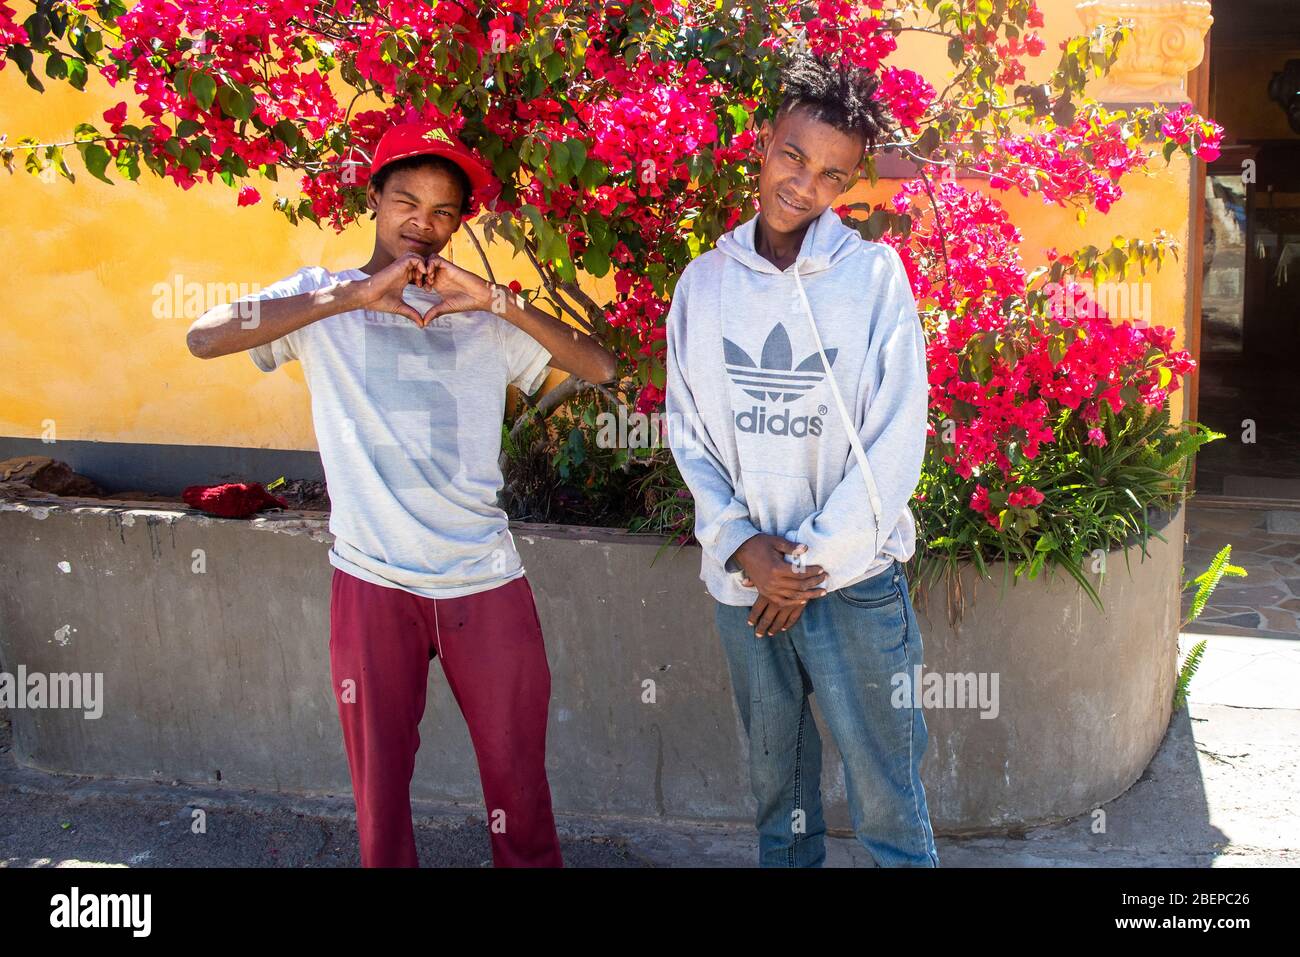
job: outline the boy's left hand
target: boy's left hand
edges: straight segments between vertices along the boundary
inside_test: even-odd
[[[491,285],[481,277],[456,265],[439,255],[435,254],[427,259],[428,271],[420,287],[436,291],[444,300],[423,314],[426,322],[440,315],[489,309],[491,304]]]
[[[747,622],[756,628],[756,637],[769,636],[786,631],[796,623],[806,606],[800,603],[784,605],[760,595],[752,607]]]

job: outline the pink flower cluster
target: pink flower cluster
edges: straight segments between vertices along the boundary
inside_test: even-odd
[[[1002,529],[1000,511],[994,506],[989,489],[981,485],[977,485],[968,503],[970,508],[984,516],[990,525],[996,529]],[[1026,485],[1022,485],[1005,494],[1006,504],[1014,508],[1031,509],[1044,502],[1044,495],[1038,490]]]
[[[1139,147],[1129,145],[1119,124],[1100,124],[1083,115],[1067,127],[1058,127],[1046,133],[1004,138],[996,144],[998,152],[993,158],[975,164],[975,168],[990,173],[990,186],[1004,190],[1016,189],[1026,196],[1033,192],[1041,193],[1045,202],[1061,204],[1083,201],[1106,213],[1123,192],[1118,184],[1121,177],[1145,163],[1146,155]]]
[[[594,76],[616,75],[624,82],[616,87],[620,95],[601,100],[579,112],[579,120],[586,128],[591,140],[590,155],[606,163],[613,175],[621,177],[629,174],[632,191],[642,197],[661,197],[672,180],[688,183],[691,177],[683,161],[718,140],[715,105],[724,92],[719,84],[707,82],[707,71],[697,59],[683,65],[671,62],[641,64],[636,74],[624,77],[621,63],[600,50],[588,50],[588,66]]]
[[[1047,316],[1027,315],[1013,304],[1026,296],[1026,277],[1017,248],[1020,236],[997,201],[951,182],[934,187],[941,222],[925,204],[921,183],[908,183],[893,199],[894,211],[915,217],[910,241],[887,237],[903,258],[914,293],[929,326],[928,361],[933,433],[938,434],[945,420],[953,421],[943,432],[953,440],[945,459],[961,477],[998,475],[1013,484],[1021,468],[1057,437],[1051,424],[1067,409],[1088,427],[1088,443],[1103,446],[1107,439],[1099,424],[1103,402],[1116,412],[1133,403],[1159,409],[1195,365],[1188,352],[1173,349],[1174,330],[1112,321],[1098,303],[1085,302],[1086,286],[1068,286],[1066,296],[1049,299]],[[1007,501],[1028,509],[1042,499],[1034,489],[1023,486]],[[980,488],[970,506],[987,513],[987,489]]]
[[[1218,124],[1195,113],[1191,103],[1183,103],[1167,113],[1161,129],[1163,135],[1179,145],[1191,145],[1194,153],[1199,159],[1208,162],[1218,158],[1224,133],[1223,128]]]
[[[916,133],[919,129],[918,123],[935,100],[936,91],[921,75],[912,70],[889,67],[881,71],[878,96],[887,106],[892,115],[904,129]]]
[[[7,47],[14,45],[27,43],[29,38],[24,28],[16,23],[14,19],[15,11],[4,2],[0,0],[0,71],[5,67]]]

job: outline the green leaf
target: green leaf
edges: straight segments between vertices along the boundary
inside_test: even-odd
[[[231,172],[235,177],[245,177],[248,173],[248,167],[245,160],[228,148],[220,158],[220,169]]]
[[[23,24],[24,29],[32,45],[39,45],[44,41],[51,28],[50,20],[47,14],[38,10],[26,19]]]
[[[138,156],[135,150],[124,150],[116,156],[115,165],[120,175],[130,181],[136,181],[139,176]]]
[[[244,84],[235,83],[228,85],[223,85],[217,93],[222,110],[229,116],[233,118],[246,121],[251,117],[256,104],[252,90]]]
[[[552,175],[557,184],[566,182],[572,177],[572,173],[568,148],[566,142],[557,142],[551,144],[549,159]]]
[[[101,145],[97,143],[79,143],[78,148],[88,172],[96,178],[111,184],[111,181],[103,174],[111,158],[107,150]]]
[[[587,160],[587,147],[581,140],[575,139],[566,140],[566,145],[570,158],[571,164],[575,174],[581,171]]]
[[[748,111],[742,106],[738,104],[732,104],[727,109],[728,114],[732,120],[734,132],[739,133],[744,129],[749,117]]]
[[[33,61],[33,55],[31,50],[24,46],[13,46],[9,48],[9,58],[18,65],[19,70],[24,74],[28,74],[31,69]]]
[[[52,79],[65,79],[68,74],[67,60],[58,52],[53,52],[48,57],[46,61],[45,70],[46,75]]]
[[[598,278],[606,275],[610,268],[611,262],[608,252],[592,244],[586,251],[583,258],[584,268],[588,273]]]
[[[575,265],[567,253],[567,247],[563,252],[554,259],[552,261],[557,277],[563,282],[575,282],[577,277]]]
[[[585,163],[578,175],[579,180],[585,189],[591,190],[603,184],[608,175],[608,168],[600,161],[593,160]]]
[[[302,137],[296,126],[289,119],[282,119],[275,124],[273,128],[274,135],[288,146],[296,149],[300,142]]]
[[[80,90],[84,90],[88,78],[86,66],[81,60],[68,60],[67,77],[69,84],[75,89]]]
[[[189,91],[199,106],[205,110],[209,110],[213,103],[217,88],[216,82],[210,75],[200,72],[194,72],[189,79]]]

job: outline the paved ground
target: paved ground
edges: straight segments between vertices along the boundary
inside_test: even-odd
[[[1013,835],[938,840],[943,866],[1137,866],[1238,867],[1300,865],[1300,816],[1294,812],[1294,795],[1300,791],[1300,639],[1269,629],[1246,630],[1238,625],[1205,626],[1203,632],[1181,637],[1183,649],[1205,637],[1209,647],[1194,681],[1189,708],[1177,714],[1151,766],[1128,792],[1103,807],[1105,833],[1094,833],[1094,815]],[[358,864],[350,796],[310,799],[156,784],[52,776],[16,767],[10,751],[8,717],[0,710],[0,866],[251,866],[332,867]],[[649,821],[563,817],[560,824],[566,864],[581,867],[749,866],[755,857],[752,830],[744,825],[692,826]],[[490,856],[481,811],[418,804],[416,810],[418,851],[423,866],[486,866]],[[1271,535],[1251,519],[1193,516],[1192,533],[1195,547],[1242,541],[1243,521],[1255,538]],[[852,839],[832,839],[829,860],[835,866],[871,866],[864,852]],[[1299,534],[1254,542],[1251,551],[1300,540]],[[206,815],[206,833],[192,833],[195,808]],[[1202,571],[1189,549],[1187,576]]]
[[[1300,703],[1275,701],[1273,708],[1243,704],[1256,680],[1273,677],[1280,659],[1300,670],[1300,649],[1294,645],[1279,652],[1257,644],[1278,639],[1214,638],[1193,688],[1191,708],[1178,714],[1148,772],[1125,794],[1104,807],[1106,833],[1094,833],[1092,816],[1011,836],[938,840],[943,866],[1300,866],[1300,817],[1294,813],[1293,797],[1300,789]],[[0,866],[266,866],[311,867],[354,866],[358,864],[350,798],[292,799],[272,794],[243,794],[155,784],[57,777],[17,768],[7,751],[7,724],[0,734]],[[748,866],[754,854],[750,829],[742,826],[669,826],[655,822],[565,817],[560,821],[566,862],[575,867]],[[424,866],[485,866],[490,856],[482,817],[471,809],[419,805],[416,810],[419,853]],[[849,839],[831,841],[831,864],[871,866],[864,853]],[[206,812],[206,834],[191,833],[196,807]],[[1300,683],[1288,685],[1293,699]]]
[[[1204,508],[1192,508],[1188,517],[1188,541],[1184,553],[1185,578],[1191,578],[1207,569],[1217,551],[1227,544],[1232,545],[1231,562],[1247,570],[1246,578],[1224,577],[1201,616],[1188,630],[1214,633],[1300,639],[1300,511]],[[1188,589],[1184,596],[1185,611],[1194,590]]]

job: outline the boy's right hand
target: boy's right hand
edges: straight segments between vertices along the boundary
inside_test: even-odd
[[[429,268],[426,259],[414,253],[405,253],[383,269],[359,283],[359,298],[362,308],[391,313],[406,317],[422,328],[426,325],[425,317],[402,299],[405,286],[411,283],[428,289]]]
[[[807,550],[807,546],[775,535],[760,534],[750,538],[739,547],[734,556],[744,572],[746,583],[754,585],[763,597],[780,605],[803,604],[810,599],[823,596],[826,592],[818,586],[828,577],[819,565],[802,567],[785,562],[784,555],[800,555]]]

